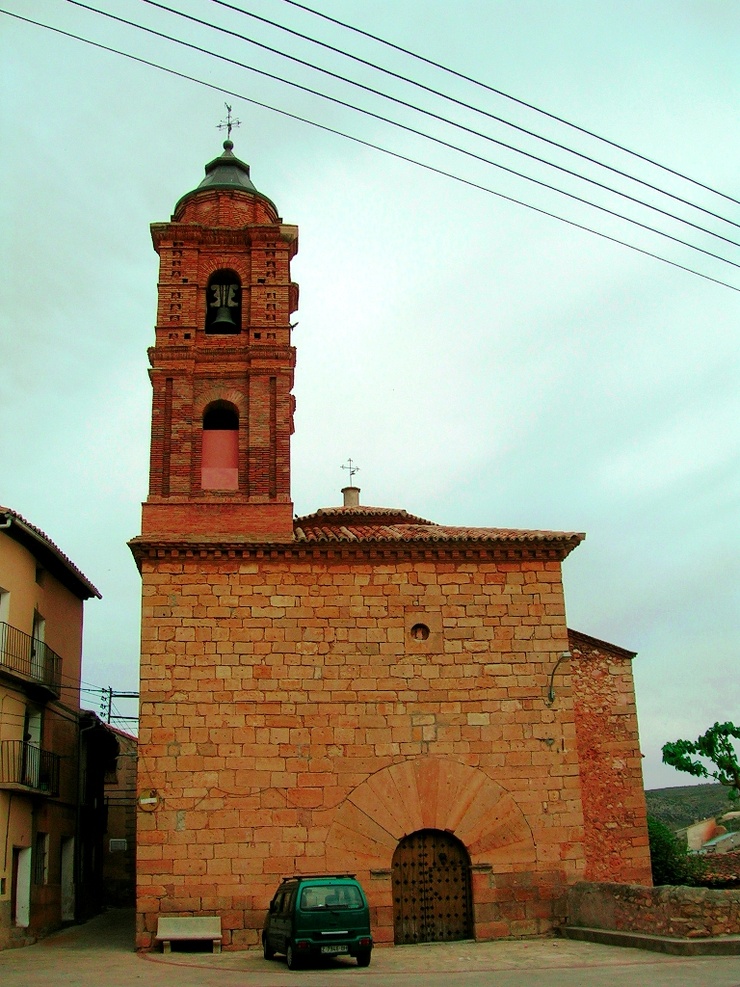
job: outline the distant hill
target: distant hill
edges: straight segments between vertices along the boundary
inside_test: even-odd
[[[723,814],[734,809],[740,810],[740,802],[731,803],[728,797],[728,788],[718,784],[698,784],[698,785],[664,788],[646,791],[647,810],[648,814],[658,819],[675,832],[690,825],[696,821]],[[723,823],[729,831],[740,830],[740,820],[734,820]]]

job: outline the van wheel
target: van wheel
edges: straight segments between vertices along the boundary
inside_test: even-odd
[[[360,967],[367,967],[370,965],[371,957],[371,950],[364,950],[357,953],[357,965]]]
[[[292,971],[298,969],[300,964],[292,943],[289,943],[286,949],[286,961],[288,969]]]
[[[272,960],[275,954],[274,950],[269,943],[269,941],[266,934],[263,934],[263,955],[266,960]]]

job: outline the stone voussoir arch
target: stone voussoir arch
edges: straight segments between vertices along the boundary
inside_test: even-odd
[[[399,841],[405,836],[423,829],[435,829],[452,833],[466,846],[472,863],[489,863],[497,870],[513,865],[535,864],[536,848],[530,827],[512,795],[480,769],[450,759],[428,756],[404,761],[379,770],[354,789],[338,807],[327,836],[328,855],[339,866],[388,869]]]

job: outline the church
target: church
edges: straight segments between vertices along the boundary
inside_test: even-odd
[[[585,536],[577,532],[445,526],[398,507],[365,506],[355,486],[344,488],[344,502],[295,518],[291,496],[290,446],[294,423],[292,324],[299,297],[289,266],[298,248],[298,227],[285,223],[227,140],[197,187],[179,198],[170,221],[151,225],[160,264],[155,340],[148,352],[153,393],[149,492],[142,509],[142,529],[130,543],[142,580],[142,635],[137,838],[137,948],[153,948],[159,916],[218,915],[225,949],[257,948],[268,903],[282,877],[294,874],[355,873],[368,895],[376,943],[409,943],[542,934],[562,923],[566,889],[579,880],[650,885],[650,863],[630,651],[567,628],[561,564]]]

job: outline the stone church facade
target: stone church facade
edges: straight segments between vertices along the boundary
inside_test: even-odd
[[[142,534],[130,542],[143,583],[137,875],[138,947],[152,948],[159,914],[219,914],[227,950],[257,946],[267,905],[281,877],[295,873],[357,873],[369,897],[376,941],[395,943],[538,934],[558,924],[565,889],[580,878],[650,884],[650,867],[630,653],[567,628],[560,564],[584,537],[580,533],[443,526],[396,508],[361,506],[356,488],[345,490],[345,504],[294,519],[290,490],[290,437],[293,427],[291,319],[299,294],[289,275],[298,230],[284,223],[227,141],[199,186],[178,201],[171,222],[151,227],[160,265],[156,339],[149,352],[153,397],[150,491],[142,513]]]

